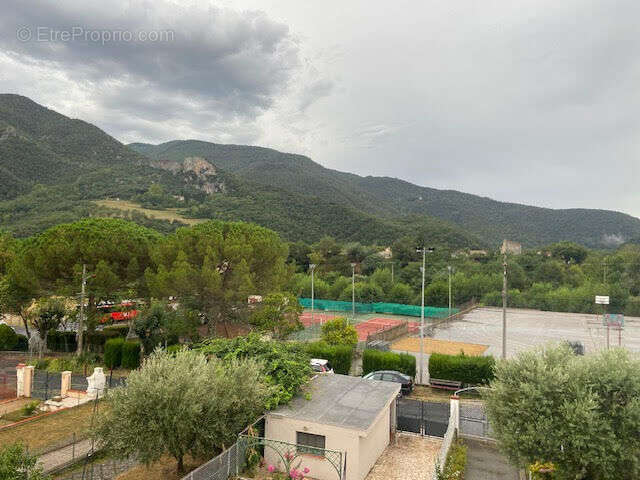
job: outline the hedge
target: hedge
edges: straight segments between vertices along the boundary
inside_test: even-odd
[[[14,330],[9,326],[5,324],[0,324],[0,350],[13,350],[18,343],[18,336]]]
[[[494,369],[495,361],[492,356],[468,356],[463,354],[455,355],[448,355],[433,353],[429,359],[429,376],[432,378],[459,381],[467,385],[488,384],[494,377]]]
[[[18,341],[15,347],[14,346],[15,351],[28,351],[28,339],[25,335],[19,334],[18,337]]]
[[[350,372],[354,348],[348,345],[330,345],[325,342],[315,342],[307,345],[307,352],[312,358],[325,359],[329,361],[333,368],[335,373],[346,375]]]
[[[105,343],[110,339],[127,337],[126,336],[128,332],[128,328],[106,327],[105,329],[86,333],[85,336],[86,345],[88,350],[93,352],[100,353],[104,350]]]
[[[77,341],[75,332],[71,332],[52,330],[47,333],[47,346],[50,351],[63,352],[73,352],[77,350]],[[66,350],[65,347],[65,337],[66,339]]]
[[[121,367],[133,370],[140,366],[140,359],[141,347],[139,342],[135,342],[125,341],[122,346]]]
[[[116,368],[120,366],[122,361],[122,357],[123,345],[125,344],[125,340],[122,338],[115,338],[106,341],[104,349],[104,363],[106,367],[111,369]]]
[[[373,371],[386,370],[392,370],[399,371],[415,378],[416,370],[416,359],[414,356],[407,354],[381,351],[372,349],[366,349],[363,354],[363,376]]]

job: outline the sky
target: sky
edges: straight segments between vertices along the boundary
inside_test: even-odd
[[[640,217],[639,161],[640,145],[640,45],[637,25],[640,3],[634,0],[590,0],[446,1],[308,0],[132,1],[4,0],[0,26],[0,92],[23,94],[66,115],[91,122],[123,142],[159,142],[194,138],[213,142],[259,145],[306,155],[327,167],[359,174],[396,177],[429,187],[459,190],[500,200],[556,208],[597,208],[618,210]]]

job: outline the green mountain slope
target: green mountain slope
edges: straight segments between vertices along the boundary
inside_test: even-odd
[[[519,241],[528,246],[540,245],[563,240],[573,241],[592,247],[604,248],[614,246],[627,239],[640,235],[640,219],[614,211],[582,209],[550,209],[496,201],[488,198],[450,190],[440,190],[416,185],[397,179],[386,177],[364,177],[325,168],[304,156],[278,152],[269,148],[217,144],[193,140],[168,142],[159,145],[131,144],[132,148],[151,158],[176,160],[193,155],[201,156],[245,180],[298,193],[311,193],[378,217],[397,219],[409,214],[431,216],[452,223],[477,235],[493,245],[500,243],[504,238]]]
[[[347,182],[325,179],[320,192],[305,188],[282,189],[309,168],[315,168],[321,175],[323,168],[304,157],[292,155],[303,163],[290,170],[290,160],[281,160],[282,154],[268,149],[258,149],[271,158],[265,166],[271,169],[272,178],[282,177],[283,182],[261,183],[249,180],[262,166],[249,157],[254,147],[228,147],[213,159],[205,157],[197,150],[181,154],[159,156],[139,145],[134,149],[125,146],[96,127],[83,121],[70,119],[21,96],[0,94],[0,184],[2,191],[0,205],[0,228],[8,229],[20,236],[30,235],[57,223],[95,215],[132,215],[96,204],[95,200],[111,198],[146,201],[160,200],[180,209],[184,215],[199,218],[217,218],[250,221],[272,228],[288,239],[314,241],[326,234],[342,240],[355,240],[368,243],[389,243],[400,236],[421,232],[431,242],[452,247],[481,246],[484,242],[460,228],[437,219],[424,217],[411,221],[375,215],[364,210],[362,199],[355,196],[338,197],[347,186]],[[247,167],[247,175],[230,174],[213,160],[227,167],[231,158]],[[147,219],[138,214],[136,218],[145,224],[165,230],[175,227]],[[149,196],[151,184],[161,185],[162,189]],[[280,163],[279,173],[272,167]]]

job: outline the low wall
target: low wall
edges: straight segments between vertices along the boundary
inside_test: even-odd
[[[404,336],[408,334],[408,322],[403,322],[403,323],[369,334],[367,338],[367,343],[380,340],[383,341],[392,341],[400,337]]]
[[[456,313],[448,317],[439,319],[434,319],[431,323],[430,321],[429,327],[432,329],[439,326],[447,324],[451,322],[456,321],[462,318],[463,316],[477,308],[479,306],[475,299],[460,306],[460,310]]]

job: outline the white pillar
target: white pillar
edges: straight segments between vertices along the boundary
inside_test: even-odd
[[[454,425],[455,429],[459,432],[459,397],[453,394],[450,398],[450,417],[449,422]]]
[[[66,398],[71,387],[71,378],[72,372],[70,371],[63,371],[61,374],[61,384],[60,395],[62,398]]]
[[[17,382],[17,397],[21,397],[24,396],[24,369],[26,365],[21,363],[16,366]]]

